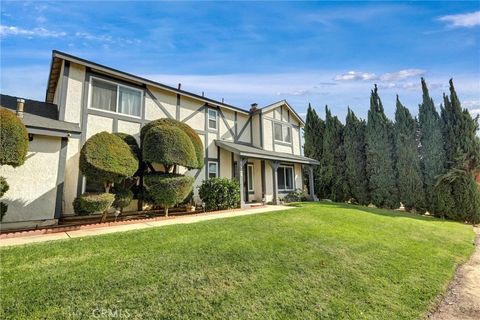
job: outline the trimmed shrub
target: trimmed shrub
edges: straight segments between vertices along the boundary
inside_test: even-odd
[[[118,188],[120,189],[115,190],[115,199],[112,205],[116,208],[122,210],[130,204],[134,196],[132,191],[128,189],[122,188]]]
[[[166,216],[168,216],[168,209],[173,206],[183,201],[191,191],[193,187],[194,178],[190,176],[186,176],[177,174],[152,173],[144,176],[144,182],[147,188],[149,196],[153,200],[154,204],[161,206],[165,209]]]
[[[150,128],[146,134],[142,143],[142,149],[143,160],[164,165],[165,166],[180,165],[190,169],[197,167],[197,160],[195,154],[195,150],[191,141],[187,134],[181,128],[170,126],[159,126],[161,125]]]
[[[138,161],[128,145],[119,137],[107,132],[101,132],[94,135],[88,139],[82,148],[80,155],[80,170],[88,178],[106,183],[117,182],[126,177],[132,176],[137,170],[138,166]]]
[[[1,176],[0,177],[0,197],[1,197],[9,190],[9,186],[5,178]]]
[[[196,166],[191,168],[201,169],[204,164],[204,147],[202,142],[199,136],[195,131],[195,130],[188,125],[182,122],[172,119],[167,118],[163,118],[151,122],[142,127],[141,132],[141,140],[142,142],[147,132],[152,128],[156,126],[167,126],[176,127],[182,129],[187,135],[190,139],[193,145],[195,150],[196,160]]]
[[[284,197],[284,201],[288,203],[293,202],[300,202],[307,201],[308,199],[308,197],[306,193],[300,189],[298,189],[294,191],[289,193]]]
[[[199,195],[202,200],[205,204],[206,210],[218,210],[238,207],[240,199],[240,190],[238,181],[225,178],[211,178],[203,181],[201,186],[199,188]]]
[[[77,215],[88,215],[97,212],[104,212],[109,209],[113,202],[115,197],[114,194],[106,193],[93,194],[91,193],[85,193],[78,197],[73,201],[73,205],[74,211]]]
[[[124,133],[118,132],[117,133],[113,133],[113,135],[114,135],[121,138],[130,148],[133,154],[138,158],[140,157],[140,148],[134,136]]]
[[[0,165],[10,165],[14,167],[22,165],[25,161],[28,148],[28,134],[25,126],[19,118],[12,112],[0,107]]]

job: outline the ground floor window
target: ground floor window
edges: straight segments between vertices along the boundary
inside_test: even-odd
[[[214,178],[218,177],[218,163],[216,162],[208,162],[208,178]]]
[[[280,166],[277,170],[278,176],[278,190],[281,191],[289,191],[294,189],[293,184],[293,167],[289,166]]]
[[[254,181],[253,168],[253,164],[248,164],[247,167],[247,177],[248,191],[250,192],[254,192]]]

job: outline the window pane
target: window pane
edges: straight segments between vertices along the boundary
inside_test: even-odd
[[[274,139],[277,140],[282,141],[282,125],[280,124],[275,123],[274,126]]]
[[[217,163],[212,162],[214,163],[209,163],[208,168],[208,173],[209,178],[213,178],[217,177]]]
[[[286,174],[285,182],[286,188],[284,189],[293,189],[293,169],[290,167],[286,167],[285,170],[285,176]]]
[[[285,127],[285,130],[283,130],[284,138],[283,140],[286,142],[291,142],[291,128],[289,127]]]
[[[139,91],[126,88],[120,86],[119,99],[119,108],[117,112],[136,116],[140,116],[141,104],[141,94]]]
[[[277,169],[278,177],[278,189],[281,190],[285,189],[285,172],[283,167],[281,167]]]
[[[116,112],[117,88],[117,86],[103,81],[100,81],[96,79],[92,79],[92,96],[91,107],[94,108],[106,110]]]
[[[217,128],[217,124],[216,120],[209,119],[209,128],[211,129],[215,129]]]
[[[249,166],[247,167],[248,169],[248,189],[249,191],[253,191],[254,190],[253,183],[253,166]]]
[[[211,109],[210,108],[208,112],[209,118],[210,119],[214,119],[216,120],[217,113],[216,110]]]

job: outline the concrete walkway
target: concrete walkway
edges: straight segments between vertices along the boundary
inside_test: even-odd
[[[62,239],[66,239],[107,234],[111,233],[142,229],[165,226],[168,225],[193,223],[203,221],[255,214],[283,210],[293,209],[293,207],[278,205],[273,206],[268,205],[263,207],[240,210],[223,211],[219,213],[214,212],[207,214],[173,217],[169,219],[156,221],[146,221],[138,222],[132,221],[132,224],[127,224],[112,226],[99,227],[88,229],[84,229],[62,232],[46,234],[31,235],[2,239],[0,239],[0,247],[28,244],[30,243],[43,242]]]

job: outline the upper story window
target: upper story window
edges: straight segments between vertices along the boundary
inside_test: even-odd
[[[208,109],[208,129],[217,130],[217,110],[213,109]]]
[[[291,143],[291,128],[289,125],[285,125],[278,123],[274,123],[274,140],[282,142]]]
[[[91,86],[91,97],[90,108],[103,110],[111,112],[119,113],[137,117],[141,117],[141,111],[143,92],[140,90],[122,85],[117,84],[113,82],[98,79],[92,77]]]

